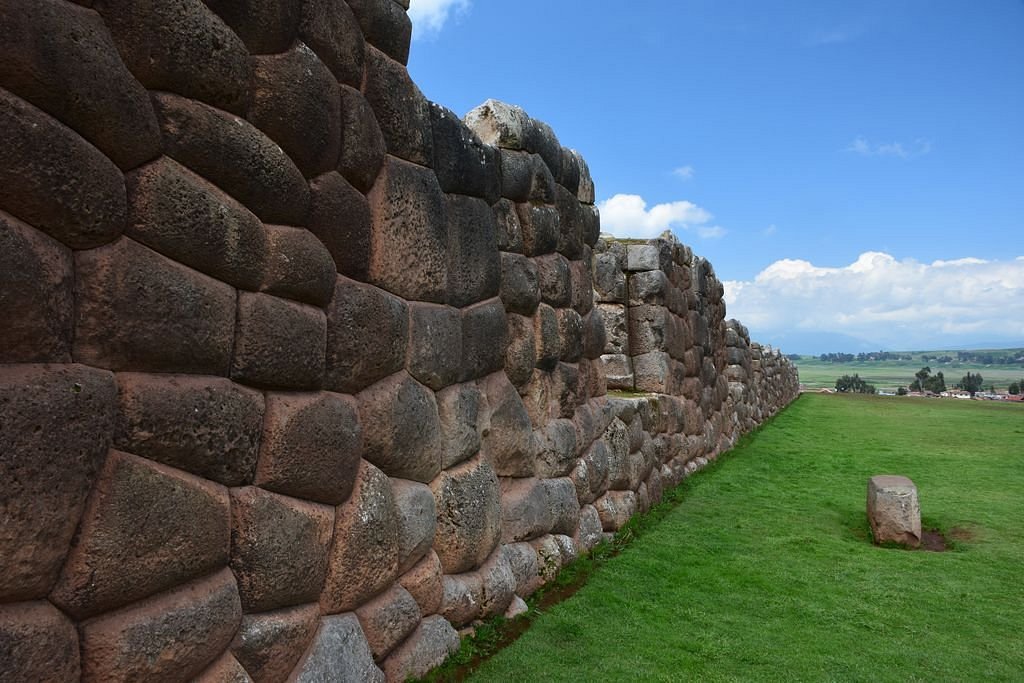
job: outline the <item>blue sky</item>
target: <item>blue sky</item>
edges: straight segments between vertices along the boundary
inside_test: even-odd
[[[913,349],[995,342],[1024,345],[1024,4],[1021,0],[745,2],[710,0],[611,2],[513,0],[411,0],[415,36],[408,69],[427,97],[462,114],[490,97],[513,103],[552,125],[563,144],[582,151],[594,177],[604,230],[623,236],[654,236],[667,227],[711,262],[727,285],[728,311],[748,324],[755,338],[801,352],[872,348]]]

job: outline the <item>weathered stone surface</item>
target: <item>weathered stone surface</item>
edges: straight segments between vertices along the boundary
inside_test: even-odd
[[[585,220],[581,207],[574,195],[563,187],[556,185],[555,203],[559,216],[559,234],[557,248],[559,253],[570,259],[579,259],[582,255],[583,245],[583,232]]]
[[[325,314],[318,308],[268,295],[240,292],[238,300],[238,329],[235,341],[231,373],[232,379],[253,385],[294,389],[315,389],[320,387],[325,374],[325,352],[327,340],[327,322]]]
[[[431,490],[426,484],[399,479],[391,479],[394,498],[400,514],[399,541],[399,573],[404,574],[422,559],[431,549],[434,540],[437,520],[435,499]]]
[[[442,472],[431,484],[437,504],[438,516],[434,547],[446,574],[458,573],[478,567],[490,554],[498,542],[501,530],[501,513],[498,479],[489,460],[479,457]]]
[[[282,52],[288,49],[296,35],[300,16],[300,0],[203,0],[207,5],[216,12],[233,31],[241,37],[251,54],[265,54]]]
[[[70,362],[73,310],[73,261],[71,251],[43,233],[0,211],[0,310],[5,311],[6,323],[0,329],[0,362]]]
[[[256,487],[245,487],[231,490],[231,568],[237,580],[243,608],[247,612],[259,612],[314,601],[318,598],[322,587],[332,535],[333,515],[331,508],[272,493]]]
[[[411,22],[402,4],[389,0],[347,0],[359,21],[359,25],[368,42],[385,53],[393,59],[403,64],[407,63],[412,32]]]
[[[306,229],[283,226],[267,226],[269,253],[261,290],[266,293],[287,298],[325,308],[333,295],[337,269],[335,262],[323,243],[312,233]]]
[[[447,300],[450,305],[461,307],[498,295],[501,276],[501,265],[497,248],[496,226],[493,213],[487,203],[481,199],[460,195],[448,195],[446,199],[446,211],[448,219],[447,274],[448,291]]]
[[[258,218],[217,188],[171,159],[163,157],[127,175],[128,213],[127,235],[147,246],[175,260],[242,289],[258,290],[263,280],[268,254],[267,233]]]
[[[534,320],[535,324],[535,349],[536,367],[549,371],[555,367],[561,354],[561,340],[559,331],[557,314],[549,305],[541,303],[538,307]]]
[[[120,413],[114,438],[115,447],[233,487],[250,482],[257,458],[259,434],[264,411],[264,400],[261,394],[223,378],[123,373],[118,375]]]
[[[77,365],[0,365],[0,481],[4,482],[0,508],[0,601],[28,600],[45,596],[58,576],[88,494],[107,453],[116,412],[116,390],[112,373]]]
[[[304,43],[310,47],[332,72],[338,81],[349,86],[359,87],[362,81],[365,46],[362,33],[357,20],[348,3],[335,0],[304,0],[301,4],[301,17],[299,25],[299,35]]]
[[[579,523],[577,532],[575,538],[577,542],[584,551],[588,551],[595,547],[602,539],[602,534],[603,528],[600,516],[595,507],[591,505],[583,505],[580,510]]]
[[[339,273],[358,280],[367,280],[371,235],[369,206],[365,197],[337,172],[329,172],[310,181],[311,197],[308,224],[309,229],[325,246],[332,257]]]
[[[370,105],[361,92],[352,87],[340,85],[342,116],[342,144],[337,168],[347,180],[364,192],[371,188],[384,161],[386,150],[383,134]],[[362,70],[360,69],[358,82],[362,81]]]
[[[488,617],[503,614],[514,596],[516,587],[516,580],[510,563],[502,548],[498,547],[481,567],[479,571],[483,590],[483,599],[481,605],[481,613],[484,618]]]
[[[549,422],[538,434],[535,456],[537,475],[544,478],[565,476],[572,470],[576,459],[576,430],[572,421],[565,419],[556,419]]]
[[[481,609],[483,601],[483,585],[482,580],[478,572],[469,572],[458,574],[446,574],[442,577],[444,593],[442,603],[439,614],[457,627],[463,626],[480,617],[482,613]]]
[[[422,166],[430,166],[433,158],[432,132],[429,103],[412,80],[404,66],[372,46],[368,46],[366,52],[366,68],[363,91],[374,112],[384,138],[388,154]]]
[[[542,479],[548,506],[552,513],[552,524],[551,531],[556,534],[574,534],[578,525],[580,517],[580,506],[577,499],[575,487],[571,479],[567,478]]]
[[[504,252],[522,253],[524,249],[522,229],[515,204],[507,199],[502,199],[491,207],[495,215],[497,231],[497,240],[498,248]]]
[[[591,269],[592,252],[590,247],[584,247],[582,257],[569,263],[571,280],[571,307],[582,316],[586,316],[594,307],[594,298],[593,281]]]
[[[97,7],[109,27],[122,58],[133,75],[148,89],[175,92],[235,113],[243,113],[249,101],[249,87],[252,71],[244,43],[219,18],[198,0],[105,0]]]
[[[229,653],[224,653],[208,667],[196,677],[195,683],[253,683],[252,679],[247,673],[242,665]]]
[[[552,253],[556,249],[559,230],[558,217],[557,211],[552,206],[533,204],[517,204],[516,206],[523,237],[523,250],[526,255],[533,256],[539,256]]]
[[[356,610],[363,631],[365,635],[374,659],[379,662],[398,644],[415,629],[420,620],[420,611],[412,595],[400,585],[396,585]]]
[[[78,637],[73,623],[46,601],[7,604],[0,606],[0,673],[6,681],[78,681],[80,674]]]
[[[664,306],[669,286],[668,278],[662,270],[653,270],[634,273],[629,280],[629,297],[631,305],[653,304]]]
[[[646,391],[658,393],[671,393],[673,370],[671,366],[671,360],[668,354],[662,351],[652,351],[632,357],[632,361],[635,377],[635,386],[638,391]]]
[[[442,468],[446,469],[468,459],[481,450],[481,431],[485,430],[486,412],[485,395],[475,383],[466,383],[446,388],[436,394],[441,427],[442,455]]]
[[[419,606],[422,615],[435,614],[440,608],[443,598],[442,567],[440,561],[435,552],[431,550],[411,569],[400,577],[399,582],[414,598]]]
[[[370,463],[363,462],[355,488],[348,501],[336,509],[334,537],[324,588],[320,601],[323,613],[332,614],[352,610],[393,583],[398,576],[401,518],[388,477]]]
[[[895,543],[915,548],[920,545],[922,534],[920,515],[920,505],[916,486],[908,477],[895,475],[875,475],[869,479],[867,493],[867,514],[875,544]]]
[[[295,683],[318,683],[322,681],[359,681],[369,683],[385,683],[384,674],[374,663],[371,651],[355,613],[323,617],[311,647],[290,677]]]
[[[123,177],[117,166],[73,131],[30,104],[4,90],[0,90],[0,144],[4,149],[5,162],[0,168],[0,208],[74,249],[88,249],[108,243],[117,238],[124,229],[126,217],[126,197]]]
[[[605,354],[630,354],[630,340],[627,311],[625,305],[600,303],[596,305],[595,310],[602,318],[606,334],[606,342],[603,350]]]
[[[527,315],[532,315],[540,300],[540,289],[537,265],[534,261],[519,254],[501,252],[501,274],[500,297],[507,311]]]
[[[544,303],[556,308],[569,306],[571,302],[571,279],[568,261],[560,254],[551,254],[534,259],[537,269],[541,298]]]
[[[314,604],[288,608],[269,612],[244,615],[230,648],[231,652],[253,679],[259,683],[285,680],[309,645],[319,625],[319,607]]]
[[[368,196],[372,221],[369,281],[408,300],[446,303],[448,288],[448,223],[443,196],[435,176],[429,170],[389,156],[379,178]],[[408,254],[416,254],[416,259],[409,259]]]
[[[602,437],[608,448],[608,470],[609,474],[608,489],[624,489],[628,487],[629,481],[628,459],[629,451],[628,432],[626,426],[619,418],[612,420]]]
[[[501,478],[501,519],[502,543],[508,543],[529,540],[550,532],[554,522],[553,511],[548,502],[547,492],[542,480],[532,478]]]
[[[525,149],[528,142],[529,131],[532,121],[522,108],[493,99],[489,99],[467,113],[464,119],[468,127],[474,131],[485,144],[506,149],[518,150]]]
[[[661,259],[659,247],[655,244],[628,244],[626,247],[626,270],[631,271],[641,271],[658,270],[661,266]]]
[[[467,381],[485,376],[502,368],[507,340],[507,321],[503,305],[499,299],[494,298],[462,310],[462,360],[460,381]]]
[[[410,338],[408,364],[409,373],[419,381],[435,390],[439,390],[458,381],[462,356],[462,321],[459,309],[435,304],[413,303],[409,305],[410,315]]]
[[[83,681],[124,681],[150,679],[188,679],[198,674],[224,651],[233,638],[241,619],[241,607],[234,579],[230,571],[226,568],[213,575],[159,595],[116,612],[109,613],[82,624],[80,630]]]
[[[638,509],[637,493],[631,491],[609,491],[595,501],[594,506],[597,510],[604,530],[608,532],[616,531],[624,526]]]
[[[133,168],[159,154],[160,139],[154,115],[145,90],[126,69],[101,18],[95,13],[68,3],[50,0],[21,4],[0,16],[0,33],[6,37],[0,49],[0,85],[39,107],[79,133],[123,169]]]
[[[607,335],[603,314],[597,310],[592,310],[582,318],[582,354],[584,358],[596,360],[606,353]]]
[[[311,178],[334,168],[338,161],[341,137],[340,97],[337,83],[333,75],[306,45],[298,41],[289,52],[253,58],[253,98],[247,116],[251,122],[281,146],[307,178]]]
[[[201,176],[214,183],[265,222],[298,225],[304,224],[309,205],[309,189],[300,171],[280,147],[262,132],[240,117],[211,107],[200,102],[179,97],[169,93],[154,93],[152,97],[163,134],[165,153]]]
[[[340,276],[336,282],[334,295],[327,311],[327,355],[324,387],[333,391],[354,393],[399,370],[405,365],[409,330],[408,308],[402,300],[370,285],[358,283]]]
[[[517,386],[523,386],[532,378],[536,361],[535,350],[536,341],[535,337],[534,322],[532,318],[514,314],[508,314],[506,318],[508,334],[504,365],[505,372],[509,379]]]
[[[228,558],[230,512],[227,489],[217,484],[129,454],[111,451],[92,495],[59,579],[50,595],[52,602],[77,619],[105,612],[207,574],[225,565]]]
[[[359,466],[362,449],[362,435],[355,399],[326,392],[302,394],[270,392],[266,398],[266,416],[263,427],[260,456],[254,483],[264,488],[283,494],[336,506],[345,501],[351,492]]]
[[[518,617],[525,614],[529,611],[529,607],[523,599],[517,595],[515,595],[504,615],[505,619],[510,620],[516,619]]]
[[[557,310],[557,315],[559,323],[559,330],[561,341],[560,360],[565,362],[574,363],[579,361],[583,354],[583,321],[581,317],[575,310],[567,308]]]
[[[502,549],[505,554],[513,573],[516,583],[516,594],[529,596],[541,586],[540,570],[537,553],[529,543],[525,542],[503,544]]]
[[[440,422],[434,393],[416,381],[405,372],[401,372],[373,385],[358,395],[360,421],[363,428],[364,457],[390,476],[428,483],[440,472],[442,450]]]
[[[555,578],[563,565],[563,559],[561,547],[557,539],[549,534],[530,542],[537,555],[537,563],[541,584],[547,584]]]
[[[451,111],[431,102],[430,110],[433,138],[433,167],[442,188],[445,192],[472,196],[484,199],[488,205],[494,204],[500,198],[501,170],[497,150],[482,143],[476,135]]]
[[[171,261],[130,239],[124,238],[110,246],[75,253],[77,302],[74,359],[93,365],[112,369],[226,375],[232,349],[235,313],[235,290],[229,286]]]
[[[534,467],[531,437],[531,423],[521,398],[504,373],[497,372],[480,381],[480,385],[486,398],[486,410],[483,422],[483,435],[480,452],[491,462],[498,476],[533,476]]]
[[[423,620],[409,638],[390,654],[383,664],[383,670],[388,681],[399,681],[420,678],[439,665],[449,656],[459,650],[460,642],[458,634],[449,622],[440,616],[431,616]]]
[[[671,316],[665,307],[650,305],[631,305],[628,309],[628,329],[630,354],[636,356],[653,351],[668,351]]]

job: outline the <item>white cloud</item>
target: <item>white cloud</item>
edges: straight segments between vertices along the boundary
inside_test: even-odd
[[[413,25],[413,39],[422,39],[435,37],[450,18],[468,10],[470,5],[470,0],[411,0],[408,13]]]
[[[777,227],[775,224],[771,224],[764,228],[761,233],[763,237],[769,237],[775,235],[777,232]]]
[[[689,165],[678,167],[671,171],[673,175],[685,181],[692,179],[695,173],[695,169]]]
[[[737,318],[762,335],[778,335],[799,332],[829,332],[873,340],[893,349],[936,348],[952,338],[1024,339],[1024,257],[999,262],[968,258],[922,264],[912,259],[899,260],[883,252],[864,252],[854,263],[841,267],[821,267],[804,260],[785,259],[772,263],[751,281],[730,281],[725,283],[728,316]]]
[[[907,144],[899,142],[872,144],[862,136],[858,136],[843,150],[865,156],[897,157],[903,159],[910,159],[928,154],[933,149],[930,141],[919,138],[913,142]]]
[[[617,194],[599,204],[602,229],[618,236],[650,239],[659,236],[663,231],[694,230],[698,236],[706,238],[715,238],[723,236],[726,232],[722,227],[707,225],[713,217],[708,211],[688,201],[676,201],[654,205],[648,209],[646,202],[641,196],[629,194]]]

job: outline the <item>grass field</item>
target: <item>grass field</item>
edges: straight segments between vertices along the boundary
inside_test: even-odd
[[[1024,405],[808,394],[714,465],[683,483],[681,504],[619,554],[603,563],[574,597],[547,610],[519,640],[482,665],[470,681],[1021,681],[1024,677],[1024,453]],[[952,548],[943,553],[879,548],[871,545],[864,510],[867,478],[882,472],[911,476],[919,488],[925,527],[936,527],[951,538]]]
[[[857,374],[880,390],[894,391],[898,386],[907,386],[914,381],[914,374],[924,366],[929,366],[934,374],[943,371],[947,387],[952,388],[968,371],[983,375],[985,389],[992,383],[998,390],[1005,391],[1010,383],[1024,379],[1024,365],[988,365],[954,362],[947,363],[925,362],[918,359],[911,361],[872,361],[841,363],[829,363],[810,356],[804,356],[794,362],[799,370],[801,383],[811,388],[833,387],[840,376]],[[930,352],[931,355],[946,355],[939,352]]]

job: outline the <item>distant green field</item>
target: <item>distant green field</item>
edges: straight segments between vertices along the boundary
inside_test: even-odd
[[[947,385],[950,389],[969,372],[982,374],[986,390],[990,384],[1004,392],[1011,382],[1024,380],[1024,364],[1000,364],[986,365],[956,361],[941,363],[933,359],[926,362],[920,359],[920,355],[956,357],[956,351],[923,351],[909,353],[915,358],[910,361],[872,361],[840,363],[824,362],[813,356],[804,356],[794,361],[799,371],[801,383],[810,388],[833,387],[840,376],[857,374],[881,391],[892,391],[901,386],[906,386],[914,381],[914,374],[925,365],[931,368],[932,375],[942,371]]]

